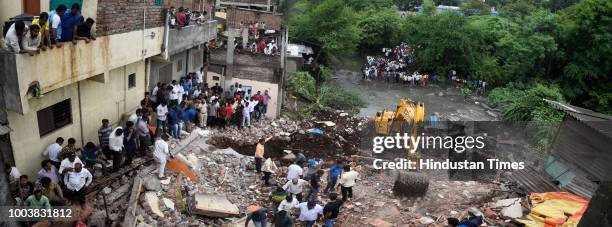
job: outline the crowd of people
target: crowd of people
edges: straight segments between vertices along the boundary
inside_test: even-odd
[[[248,214],[245,227],[252,221],[256,226],[266,226],[270,213],[273,225],[277,227],[290,227],[297,223],[301,223],[301,226],[312,227],[318,221],[327,227],[333,227],[343,205],[353,197],[353,188],[359,179],[359,174],[351,168],[351,164],[340,159],[326,167],[324,162],[316,158],[307,159],[302,153],[297,153],[294,160],[289,164],[286,172],[280,172],[275,159],[265,154],[265,144],[270,138],[261,138],[256,146],[255,159],[255,171],[262,174],[263,185],[272,187],[269,197],[269,204],[263,203],[247,206]],[[324,196],[328,202],[323,206],[322,202]],[[326,181],[321,180],[324,176],[328,177]],[[341,199],[339,198],[338,190],[341,194]]]
[[[76,3],[71,6],[69,11],[65,5],[58,5],[55,10],[48,12],[41,12],[38,18],[34,19],[31,25],[27,26],[23,21],[16,21],[10,26],[5,35],[5,42],[4,47],[7,51],[15,53],[26,53],[33,55],[45,50],[55,48],[53,47],[62,48],[62,42],[71,42],[76,45],[79,40],[83,40],[87,43],[96,39],[91,30],[95,22],[91,17],[86,19],[80,15],[80,5]]]
[[[435,72],[430,74],[428,73],[422,74],[417,71],[410,71],[410,65],[414,63],[414,59],[412,51],[408,44],[404,43],[392,48],[383,48],[380,56],[366,56],[366,62],[363,67],[363,79],[374,80],[382,80],[388,82],[425,86],[431,83],[439,82],[442,79]],[[456,70],[449,70],[447,80],[452,82],[457,86],[469,84],[475,88],[485,90],[487,85],[486,81],[472,79],[471,74],[468,73],[464,76],[460,76]]]
[[[200,24],[204,23],[207,19],[206,18],[208,14],[206,11],[201,12],[197,11],[191,12],[188,8],[180,7],[177,9],[173,6],[171,6],[168,11],[170,18],[170,27],[182,27],[194,24]]]
[[[185,76],[168,84],[160,82],[140,101],[140,107],[123,122],[114,127],[108,119],[102,119],[98,132],[98,141],[87,141],[83,147],[77,146],[77,139],[59,137],[41,152],[45,158],[35,178],[21,174],[15,166],[5,165],[6,174],[10,182],[12,195],[16,204],[36,208],[45,208],[70,204],[84,204],[86,192],[96,176],[103,176],[119,171],[125,166],[130,166],[135,158],[151,156],[159,163],[158,177],[165,180],[164,172],[166,160],[172,157],[169,147],[170,137],[180,140],[184,131],[190,132],[197,127],[204,128],[250,127],[251,119],[255,120],[265,117],[271,98],[267,90],[263,92],[259,91],[252,95],[244,89],[242,84],[232,84],[226,92],[217,84],[211,87],[203,81],[204,67],[197,72],[190,72]]]

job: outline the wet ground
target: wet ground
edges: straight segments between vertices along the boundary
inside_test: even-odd
[[[476,121],[488,121],[496,119],[494,115],[487,113],[487,109],[481,106],[479,101],[470,100],[466,101],[462,95],[460,89],[437,84],[432,84],[426,87],[422,87],[417,85],[411,85],[392,83],[377,80],[371,81],[362,79],[362,73],[344,69],[340,69],[335,72],[334,83],[347,90],[355,92],[365,101],[367,106],[360,111],[360,115],[367,117],[374,117],[377,111],[381,111],[385,108],[394,110],[400,98],[405,97],[415,101],[421,101],[425,103],[425,112],[427,116],[437,112],[445,119],[455,121],[459,120]]]

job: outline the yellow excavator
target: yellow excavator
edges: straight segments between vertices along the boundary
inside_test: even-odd
[[[382,136],[392,136],[396,133],[405,133],[409,132],[411,136],[415,137],[420,124],[425,120],[425,108],[423,102],[416,102],[406,98],[400,99],[395,111],[384,110],[376,114],[375,121],[375,133]],[[422,196],[428,191],[429,181],[426,175],[415,171],[400,171],[397,176],[393,190],[396,195],[405,196]],[[408,159],[418,164],[419,162],[416,154],[412,154],[408,150]]]

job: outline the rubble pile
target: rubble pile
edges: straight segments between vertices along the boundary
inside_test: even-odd
[[[510,183],[500,182],[465,181],[439,180],[431,181],[429,189],[425,196],[413,198],[398,197],[394,195],[392,190],[395,179],[395,172],[377,170],[367,167],[367,162],[356,161],[362,164],[356,168],[359,172],[362,180],[354,190],[355,197],[345,205],[338,220],[344,221],[343,226],[354,226],[358,224],[369,226],[446,226],[447,218],[465,218],[467,210],[471,207],[476,208],[483,213],[486,223],[491,226],[514,226],[515,219],[524,216],[528,210],[529,204],[527,197],[515,192]]]
[[[284,117],[274,120],[264,119],[253,121],[251,127],[239,129],[234,126],[230,126],[227,130],[219,131],[209,139],[209,143],[218,147],[223,148],[231,147],[242,154],[249,155],[254,155],[255,147],[260,138],[274,137],[266,143],[266,150],[268,154],[274,157],[281,157],[284,155],[283,150],[290,150],[294,152],[301,152],[307,156],[324,158],[328,157],[350,155],[358,152],[361,144],[361,132],[363,131],[368,120],[365,118],[354,116],[344,112],[339,111],[337,112],[324,112],[307,119],[294,120]]]

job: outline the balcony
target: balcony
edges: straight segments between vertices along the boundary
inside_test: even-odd
[[[212,21],[208,21],[202,24],[188,25],[190,26],[169,29],[168,39],[167,56],[171,56],[172,55],[192,48],[210,41],[216,38],[217,32],[217,21],[213,20]]]
[[[247,6],[264,6],[279,5],[279,0],[220,0],[218,4],[228,5]]]
[[[233,64],[239,66],[247,66],[265,68],[277,69],[281,67],[281,57],[282,56],[278,55],[253,54],[244,49],[241,53],[234,52],[234,60]],[[223,48],[218,49],[211,50],[210,61],[212,64],[225,65],[227,64],[226,60],[227,56],[227,49]]]
[[[28,100],[34,98],[29,92],[31,85],[37,84],[41,95],[54,90],[85,79],[91,79],[101,82],[105,82],[110,70],[160,54],[163,40],[163,26],[144,30],[135,31],[100,37],[89,43],[80,40],[76,46],[69,42],[63,43],[63,47],[50,49],[33,56],[26,54],[17,54],[0,51],[0,83],[3,87],[6,106],[8,110],[23,114],[29,113],[29,104]]]

